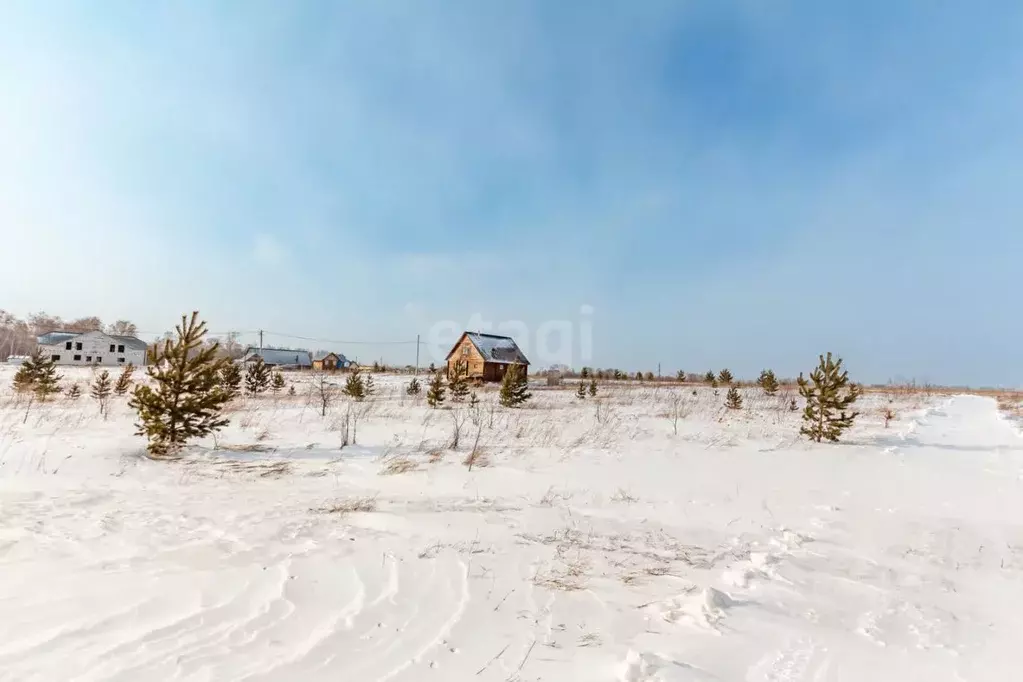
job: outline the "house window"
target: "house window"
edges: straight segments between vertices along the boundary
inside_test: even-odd
[[[82,344],[81,342],[77,342],[75,345],[75,350],[82,350]]]
[[[60,361],[60,355],[58,354],[53,354],[55,355],[51,355],[51,361],[56,362]]]
[[[119,357],[117,361],[119,363],[123,363],[125,362],[125,358],[123,357]]]
[[[92,362],[92,356],[86,356],[85,361],[88,362]]]
[[[81,355],[74,355],[73,358],[74,361],[81,361]]]
[[[117,350],[116,352],[120,353],[124,353],[125,349],[124,345],[119,345],[117,346]],[[113,345],[111,348],[111,352],[113,352]]]
[[[110,343],[109,352],[115,352],[115,345]]]
[[[103,359],[99,356],[97,356],[96,359],[96,363],[100,363],[102,360]]]
[[[66,342],[65,347],[66,350],[71,350],[72,348],[72,343],[73,342],[70,341]]]

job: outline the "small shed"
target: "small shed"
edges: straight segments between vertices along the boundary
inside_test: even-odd
[[[447,356],[447,370],[450,377],[459,367],[468,378],[483,381],[501,381],[510,366],[520,366],[528,372],[529,361],[511,337],[465,331]]]
[[[275,349],[248,347],[241,360],[245,363],[254,362],[261,357],[266,365],[273,367],[290,367],[302,369],[306,369],[312,366],[310,355],[308,351],[295,349]]]

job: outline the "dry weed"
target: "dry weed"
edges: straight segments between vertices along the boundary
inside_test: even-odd
[[[350,513],[363,512],[371,512],[376,511],[377,507],[376,497],[355,497],[336,501],[313,511],[328,514],[336,514],[345,515]]]

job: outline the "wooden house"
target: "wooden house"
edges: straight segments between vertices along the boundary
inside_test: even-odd
[[[501,381],[510,366],[520,365],[528,372],[529,362],[525,356],[511,337],[473,332],[464,332],[447,356],[447,371],[450,377],[460,367],[469,379],[488,382]]]
[[[312,368],[315,370],[324,370],[331,371],[347,367],[349,363],[344,356],[333,352],[328,352],[315,355],[312,360]]]

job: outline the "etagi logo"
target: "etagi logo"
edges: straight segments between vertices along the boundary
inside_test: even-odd
[[[581,305],[578,320],[556,319],[544,321],[533,329],[521,320],[494,321],[485,319],[480,313],[473,314],[464,325],[451,320],[444,320],[431,325],[426,336],[427,355],[436,365],[445,362],[448,353],[464,331],[512,337],[534,367],[561,365],[569,367],[578,367],[591,364],[593,356],[593,326],[594,308],[589,305]]]

